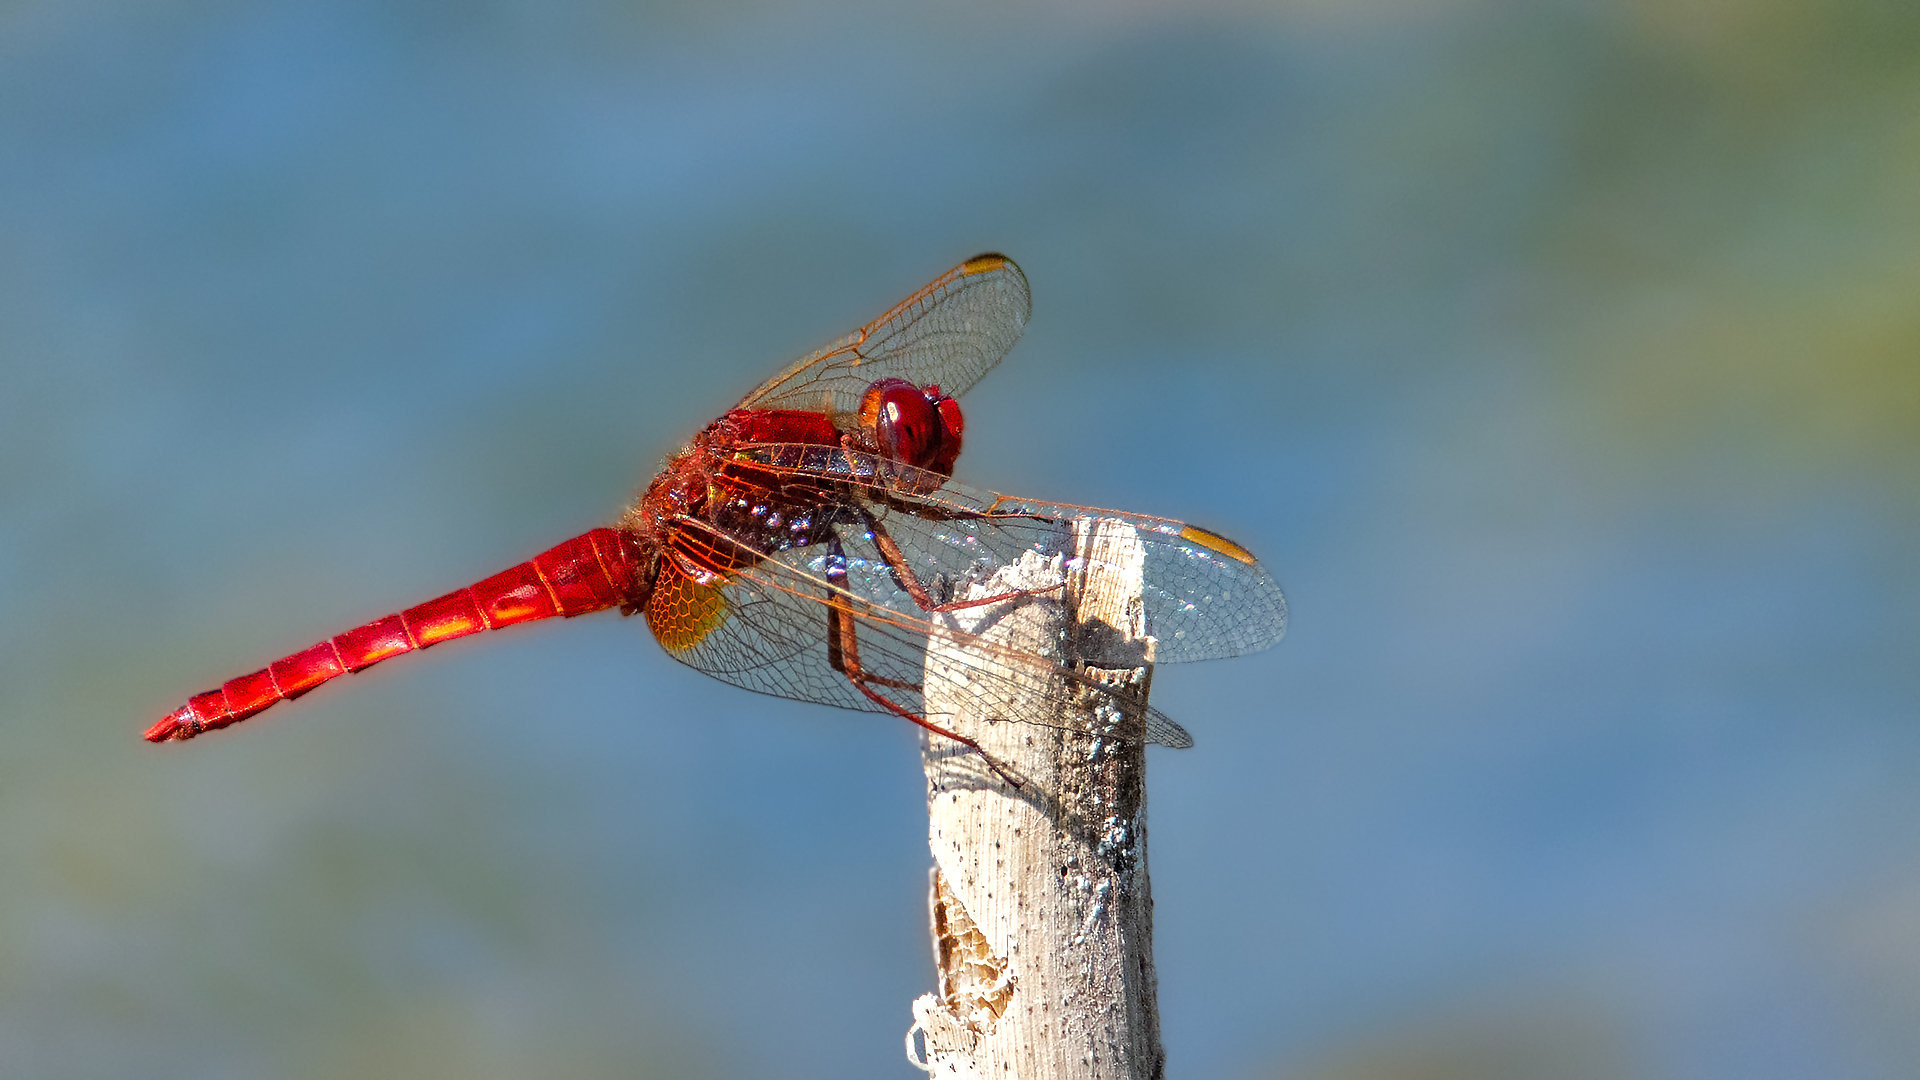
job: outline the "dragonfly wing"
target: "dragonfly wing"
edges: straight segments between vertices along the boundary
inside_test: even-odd
[[[867,687],[905,712],[926,717],[922,686],[928,641],[936,625],[898,584],[866,534],[849,528],[841,537],[846,586],[838,591],[826,580],[831,555],[824,545],[786,550],[715,584],[727,615],[696,638],[661,642],[676,659],[725,682],[760,693],[868,712],[892,711],[864,695],[833,662],[828,633],[830,601],[837,596],[855,623],[859,665],[872,680]],[[1036,708],[1026,715],[1008,715],[1006,700],[1031,691],[1035,671],[1053,677],[1054,694],[1062,699],[1077,693],[1109,694],[1109,689],[1032,653],[990,645],[950,625],[936,631],[970,644],[945,660],[959,683],[988,704],[977,712],[1001,720],[1050,723],[1055,710]],[[1145,720],[1147,741],[1178,748],[1192,746],[1192,738],[1176,721],[1149,707]],[[927,717],[943,727],[962,723],[955,717]],[[1009,677],[1008,670],[1024,670],[1022,678]]]
[[[958,397],[992,369],[1017,342],[1031,313],[1030,291],[1020,267],[1004,256],[989,254],[975,257],[939,277],[866,326],[796,361],[743,399],[738,408],[800,410],[838,415],[856,412],[867,387],[883,377],[901,377],[919,386],[937,385],[948,395]]]
[[[1271,574],[1243,547],[1210,531],[1180,521],[1125,512],[1017,498],[973,488],[875,456],[837,448],[798,444],[766,444],[745,448],[753,458],[795,477],[860,484],[884,511],[880,519],[899,544],[917,575],[955,580],[1006,566],[1027,551],[1053,551],[1064,524],[1079,518],[1107,518],[1134,526],[1146,548],[1145,601],[1149,632],[1158,639],[1156,662],[1176,663],[1235,656],[1268,648],[1283,637],[1288,615],[1285,596]]]
[[[854,688],[829,662],[827,628],[826,582],[788,581],[776,584],[763,574],[737,574],[716,587],[725,614],[702,633],[669,641],[666,635],[655,634],[672,657],[719,680],[758,693],[861,711],[885,711]]]

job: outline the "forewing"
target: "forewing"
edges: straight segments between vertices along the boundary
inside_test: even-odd
[[[1025,551],[1044,551],[1063,523],[1084,517],[1115,519],[1135,527],[1146,549],[1144,600],[1150,633],[1157,638],[1156,663],[1177,663],[1236,656],[1271,647],[1284,635],[1287,619],[1286,599],[1273,577],[1243,546],[1186,522],[1125,512],[1024,499],[976,489],[878,457],[837,448],[797,444],[765,444],[746,448],[753,458],[797,477],[861,484],[881,509],[880,520],[899,545],[917,576],[955,581],[983,576],[1018,559]]]
[[[788,550],[714,584],[727,607],[727,617],[698,639],[667,650],[675,658],[724,682],[760,693],[866,712],[891,712],[862,693],[832,662],[828,636],[829,600],[838,594],[855,623],[859,665],[873,680],[868,687],[904,711],[925,718],[922,684],[928,638],[935,628],[930,618],[899,585],[866,534],[849,528],[841,535],[848,583],[837,591],[827,580],[828,550],[823,546]],[[947,662],[958,670],[957,684],[992,702],[997,719],[1048,724],[1054,710],[1036,710],[1030,715],[1005,715],[1004,699],[1030,689],[1030,682],[1015,683],[1004,673],[1008,667],[1051,675],[1058,693],[1110,694],[1111,690],[1034,654],[991,645],[949,626],[941,632],[970,644]],[[1192,738],[1179,724],[1149,706],[1145,720],[1147,741],[1177,748],[1192,746]],[[930,717],[945,727],[961,723],[954,717]]]
[[[1031,313],[1030,293],[1023,272],[1009,259],[996,253],[978,256],[947,272],[868,325],[800,359],[745,397],[738,408],[791,409],[836,414],[855,413],[868,386],[883,377],[901,377],[921,387],[936,383],[948,396],[960,396],[998,363],[1018,340]]]

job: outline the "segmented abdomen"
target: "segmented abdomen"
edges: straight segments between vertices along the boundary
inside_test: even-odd
[[[338,635],[193,698],[144,733],[148,741],[182,740],[241,721],[280,701],[300,696],[325,682],[398,655],[485,630],[543,618],[576,616],[630,602],[638,590],[638,571],[625,535],[612,528],[599,528],[565,542],[521,564],[468,587]]]

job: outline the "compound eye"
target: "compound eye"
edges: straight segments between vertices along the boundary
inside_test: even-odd
[[[959,404],[955,399],[938,394],[938,387],[929,387],[930,396],[937,398],[937,408],[943,428],[942,447],[949,447],[956,453],[963,433],[964,423]]]
[[[943,427],[943,419],[936,404],[920,389],[901,379],[886,379],[876,383],[869,389],[862,407],[862,419],[870,426],[877,449],[885,457],[918,468],[926,468],[940,456]]]

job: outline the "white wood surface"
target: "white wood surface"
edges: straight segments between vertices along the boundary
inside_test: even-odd
[[[1154,644],[1146,635],[1141,599],[1143,551],[1131,526],[1102,519],[1082,519],[1067,538],[1066,558],[1033,555],[972,587],[971,598],[1065,583],[1046,595],[949,614],[950,626],[1041,655],[1121,690],[1115,697],[1082,690],[1056,714],[1059,727],[993,721],[1013,695],[1059,695],[1061,676],[1018,664],[1001,669],[1010,682],[985,694],[942,661],[961,643],[938,637],[929,647],[925,691],[930,718],[950,718],[1025,782],[1017,791],[958,743],[931,734],[924,740],[933,869],[930,902],[939,989],[915,1001],[908,1056],[934,1076],[1037,1080],[1157,1078],[1165,1074],[1155,998],[1140,719],[1123,701],[1145,702]]]

